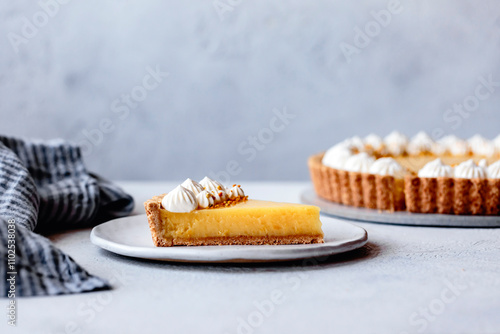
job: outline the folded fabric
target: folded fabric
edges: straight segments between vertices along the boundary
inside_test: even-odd
[[[8,278],[0,280],[1,296],[7,296],[11,287],[9,278],[15,278],[16,296],[51,295],[82,292],[110,288],[109,284],[104,280],[89,274],[70,257],[53,245],[48,239],[36,232],[42,232],[94,225],[108,219],[127,215],[133,210],[134,204],[132,197],[110,182],[86,171],[79,147],[60,140],[55,140],[46,142],[22,140],[0,136],[0,277]]]

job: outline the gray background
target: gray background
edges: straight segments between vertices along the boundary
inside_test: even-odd
[[[392,15],[390,23],[374,32],[368,44],[347,60],[341,50],[342,43],[353,45],[357,28],[373,27],[372,11],[386,10],[389,1],[279,1],[263,0],[251,1],[221,0],[230,10],[220,14],[212,1],[146,1],[74,0],[55,8],[45,22],[42,2],[16,0],[2,3],[0,7],[0,133],[22,137],[47,138],[61,137],[84,145],[89,168],[112,179],[148,179],[181,180],[189,176],[198,180],[207,174],[227,170],[228,161],[239,165],[231,180],[307,180],[306,158],[311,154],[323,150],[346,137],[374,132],[383,135],[396,128],[410,135],[424,129],[436,137],[451,133],[467,137],[479,132],[490,138],[500,133],[500,87],[479,103],[467,118],[454,114],[452,120],[446,118],[446,110],[472,96],[482,77],[500,81],[500,3],[496,1],[400,1],[401,13]],[[139,88],[149,68],[157,67],[169,75],[124,117],[112,107],[113,101]],[[285,128],[270,137],[269,127],[275,110],[286,110],[295,116]],[[248,137],[260,135],[267,141],[255,155],[239,152],[238,147],[249,148]],[[102,121],[112,128],[101,136],[95,132]],[[12,43],[14,36],[25,38],[20,44]],[[40,26],[26,31],[27,22]],[[84,134],[94,134],[93,145]]]

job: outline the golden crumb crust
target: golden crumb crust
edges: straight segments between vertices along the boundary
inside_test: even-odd
[[[158,246],[162,244],[161,236],[162,226],[163,226],[160,213],[161,207],[161,201],[164,195],[159,196],[155,196],[151,199],[146,201],[144,204],[146,213],[147,214],[148,222],[154,245]]]
[[[417,176],[408,175],[405,180],[405,190],[407,207],[409,212],[426,213],[435,213],[465,215],[500,215],[500,179],[471,179],[449,178],[442,177],[436,178],[421,178]]]

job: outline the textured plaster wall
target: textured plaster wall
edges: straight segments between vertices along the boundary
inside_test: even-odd
[[[479,132],[492,138],[500,132],[500,3],[496,1],[364,1],[228,1],[175,1],[45,0],[39,1],[17,0],[1,2],[0,8],[0,133],[24,137],[48,138],[61,137],[82,144],[90,168],[113,179],[152,179],[179,180],[188,176],[198,179],[209,173],[223,171],[236,180],[252,179],[303,180],[308,178],[306,159],[311,154],[325,149],[346,137],[374,132],[384,135],[395,128],[412,135],[422,129],[437,137],[451,133],[467,137]]]

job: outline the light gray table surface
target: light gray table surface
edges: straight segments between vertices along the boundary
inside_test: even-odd
[[[316,261],[252,265],[200,265],[145,261],[114,255],[95,246],[89,241],[90,229],[77,230],[49,236],[52,241],[89,271],[112,282],[114,289],[109,291],[50,297],[18,298],[18,327],[12,328],[3,320],[0,332],[25,333],[300,333],[500,333],[500,229],[477,229],[414,227],[354,222],[368,231],[369,241],[362,249]],[[242,184],[251,198],[291,202],[298,202],[301,192],[310,187],[309,183],[252,183]],[[169,191],[175,183],[119,182],[136,200],[135,213],[143,213],[142,202],[153,195]]]

